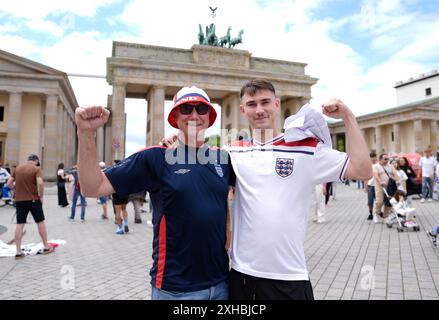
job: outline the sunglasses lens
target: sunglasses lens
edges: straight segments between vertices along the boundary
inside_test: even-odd
[[[204,104],[200,104],[196,106],[196,110],[199,115],[203,115],[207,114],[207,113],[209,109],[210,108],[206,105]]]
[[[180,105],[180,113],[184,115],[188,115],[192,113],[194,107],[199,115],[206,115],[210,107],[204,104],[190,105],[192,104],[182,104],[184,105]]]
[[[180,113],[186,115],[191,114],[194,107],[193,105],[185,104],[181,105],[180,106]]]

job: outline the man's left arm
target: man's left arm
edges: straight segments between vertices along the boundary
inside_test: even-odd
[[[332,99],[327,103],[322,106],[323,112],[326,116],[337,119],[343,119],[346,129],[348,153],[350,160],[344,176],[345,179],[368,180],[372,177],[372,170],[367,146],[354,115],[350,109],[339,99]]]
[[[12,176],[10,176],[9,179],[8,179],[6,184],[8,188],[9,187],[11,189],[15,188],[14,187],[14,183],[13,185],[14,181],[14,177]]]

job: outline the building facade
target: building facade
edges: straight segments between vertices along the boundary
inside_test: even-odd
[[[396,83],[397,106],[393,108],[370,114],[357,117],[357,120],[369,149],[374,151],[378,154],[385,153],[422,153],[425,149],[429,147],[436,151],[439,147],[439,135],[438,131],[439,117],[439,74],[436,70],[430,73],[421,75],[417,78],[411,78],[407,81],[401,81]],[[342,122],[329,124],[334,147],[340,150],[347,150],[347,143],[345,133],[345,128]]]
[[[12,167],[24,162],[29,154],[38,154],[46,180],[52,180],[56,179],[56,170],[58,163],[62,162],[68,167],[74,164],[76,160],[76,133],[74,119],[74,112],[78,105],[73,90],[65,73],[13,54],[0,50],[0,160],[3,164]]]

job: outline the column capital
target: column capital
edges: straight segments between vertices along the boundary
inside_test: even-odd
[[[121,87],[126,88],[127,84],[126,82],[120,81],[113,81],[112,86],[115,87],[119,87],[119,88]]]
[[[9,96],[10,95],[21,96],[24,94],[23,91],[8,91]]]

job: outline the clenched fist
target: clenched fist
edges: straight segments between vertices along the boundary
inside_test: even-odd
[[[336,119],[343,119],[349,116],[353,116],[353,114],[351,110],[340,100],[336,98],[333,98],[326,103],[322,105],[322,112],[327,116]]]
[[[78,130],[82,132],[94,132],[100,127],[104,125],[108,120],[110,112],[105,108],[101,106],[91,106],[87,107],[80,107],[76,109],[75,114],[75,120]]]

